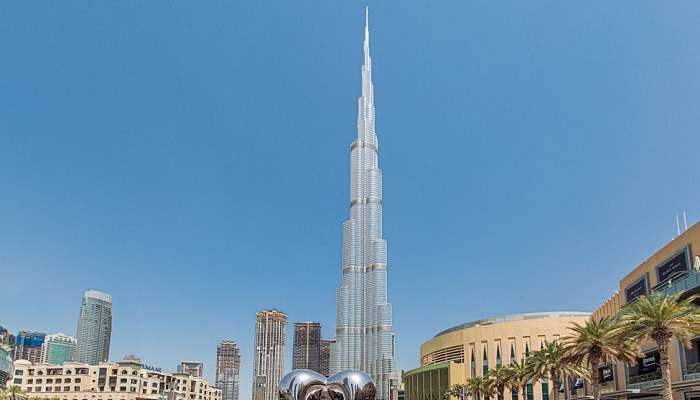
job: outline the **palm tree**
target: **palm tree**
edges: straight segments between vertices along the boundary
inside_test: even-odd
[[[5,396],[10,399],[13,400],[21,399],[25,397],[24,391],[22,390],[20,386],[14,385],[9,387],[9,388],[5,390]]]
[[[700,309],[692,303],[699,298],[695,296],[691,296],[684,300],[680,300],[681,292],[671,295],[667,295],[659,292],[639,297],[637,301],[624,307],[620,312],[618,332],[619,336],[635,340],[651,339],[656,342],[657,348],[659,353],[662,379],[662,400],[672,400],[669,348],[672,336],[690,348],[692,336],[700,334]]]
[[[506,367],[500,366],[490,370],[488,375],[496,392],[498,396],[498,400],[504,400],[504,393],[505,389],[511,387],[513,380],[513,375],[511,370]]]
[[[607,359],[613,359],[623,361],[630,361],[635,359],[638,354],[636,343],[618,334],[618,326],[616,320],[609,317],[604,317],[599,319],[591,318],[583,324],[573,323],[568,329],[572,332],[571,336],[562,339],[568,356],[572,361],[587,366],[587,376],[591,383],[591,387],[594,400],[600,400],[598,371],[603,361]]]
[[[476,376],[476,377],[471,378],[467,381],[465,386],[465,390],[472,398],[472,400],[480,400],[488,398],[493,394],[494,387],[493,389],[492,381],[488,378]]]
[[[532,375],[532,371],[530,368],[530,364],[525,360],[519,362],[513,359],[507,367],[510,371],[511,377],[511,387],[519,390],[522,396],[522,400],[527,400],[527,385],[531,379]]]
[[[452,397],[456,397],[460,399],[460,400],[464,400],[464,395],[465,397],[466,393],[465,385],[459,384],[454,384],[448,389],[447,389],[443,395],[443,399],[448,400]]]
[[[585,370],[579,366],[581,365],[568,355],[564,346],[560,341],[554,341],[556,342],[546,343],[542,349],[533,353],[528,360],[532,379],[539,380],[551,379],[552,385],[552,400],[559,400],[559,388],[562,378],[569,375],[585,375]]]

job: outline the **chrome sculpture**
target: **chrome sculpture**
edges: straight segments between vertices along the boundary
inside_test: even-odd
[[[315,371],[303,369],[299,369],[291,372],[283,377],[278,386],[280,400],[375,400],[376,394],[375,384],[368,374],[359,371],[347,370],[339,372],[327,378]]]

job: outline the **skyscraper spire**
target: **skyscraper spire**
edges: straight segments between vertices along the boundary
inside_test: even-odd
[[[362,67],[362,94],[365,99],[369,104],[373,104],[373,93],[371,73],[371,61],[369,45],[369,38],[368,15],[368,7],[366,7],[366,16],[364,36],[364,44],[363,48],[364,52],[364,63]]]

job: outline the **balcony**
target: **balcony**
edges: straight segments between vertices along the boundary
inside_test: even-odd
[[[633,376],[629,377],[627,385],[627,389],[641,389],[662,385],[661,373],[660,371],[656,371],[651,373]]]
[[[700,363],[691,363],[693,364],[688,364],[683,370],[683,380],[685,380],[700,379]]]
[[[662,293],[669,295],[682,291],[686,291],[696,287],[700,286],[700,273],[691,268],[688,273],[679,278],[670,280],[654,288],[653,287],[653,292],[657,292]]]

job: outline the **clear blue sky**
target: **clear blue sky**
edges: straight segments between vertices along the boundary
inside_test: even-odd
[[[359,94],[364,1],[147,2],[3,2],[0,6],[0,210],[1,326],[74,334],[82,290],[95,287],[114,296],[113,360],[131,353],[171,371],[180,359],[203,360],[208,378],[213,376],[216,343],[223,338],[235,339],[242,347],[241,400],[249,399],[255,310],[277,306],[295,320],[320,319],[327,337],[334,331],[334,295],[341,273],[341,228],[348,206],[348,148],[355,135],[356,99]],[[468,320],[507,313],[555,309],[591,310],[612,294],[619,278],[675,234],[674,214],[687,208],[690,221],[700,218],[700,3],[644,1],[609,2],[513,1],[404,1],[369,2],[378,126],[385,191],[385,236],[389,242],[390,280],[400,369],[417,367],[419,345],[438,331]]]

